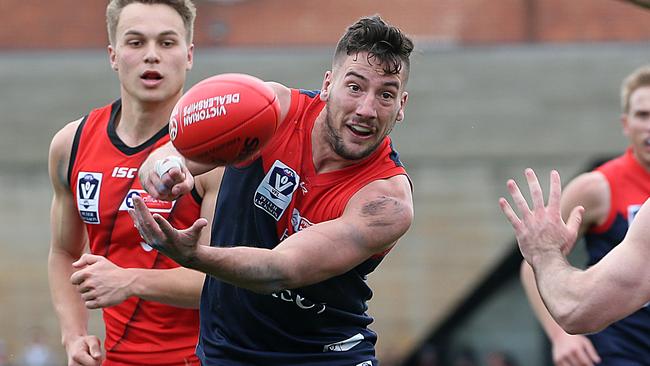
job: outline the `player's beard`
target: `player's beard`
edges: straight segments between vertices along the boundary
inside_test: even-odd
[[[365,149],[355,153],[346,147],[341,135],[334,127],[331,118],[330,106],[327,103],[326,108],[326,115],[325,119],[326,129],[326,138],[336,154],[347,160],[359,160],[368,156],[374,152],[382,142],[383,140],[392,129],[392,127],[379,139],[373,144],[369,146]]]

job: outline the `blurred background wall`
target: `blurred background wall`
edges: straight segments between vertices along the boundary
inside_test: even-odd
[[[413,57],[406,120],[393,131],[395,143],[414,182],[416,219],[410,231],[369,279],[376,292],[369,309],[376,320],[371,327],[379,333],[378,352],[385,364],[399,363],[435,329],[512,248],[512,234],[496,203],[510,177],[521,178],[524,167],[536,168],[547,185],[547,171],[556,167],[567,182],[593,159],[622,152],[626,145],[619,124],[619,83],[630,71],[650,60],[650,11],[620,0],[333,0],[320,2],[285,0],[198,0],[195,65],[187,85],[219,72],[245,72],[294,87],[318,89],[331,60],[332,49],[347,25],[364,15],[379,14],[414,37],[417,50]],[[34,333],[41,334],[64,365],[57,321],[50,304],[47,277],[50,192],[46,162],[50,138],[66,123],[119,97],[118,79],[107,64],[104,0],[0,0],[0,213],[0,361],[3,348],[13,364],[21,364],[20,357]],[[458,337],[460,346],[472,346],[481,356],[493,350],[507,350],[523,365],[545,365],[548,350],[516,281],[507,285],[503,296],[487,305],[489,316],[479,314]],[[99,313],[94,312],[90,331],[102,334]]]

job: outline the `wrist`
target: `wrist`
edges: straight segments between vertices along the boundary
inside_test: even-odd
[[[138,297],[142,297],[144,290],[146,286],[142,282],[142,278],[141,274],[142,270],[137,268],[126,268],[124,270],[127,275],[128,280],[125,284],[124,291],[127,299],[134,296]]]
[[[197,245],[196,249],[190,255],[189,254],[184,262],[185,263],[181,263],[182,266],[187,268],[200,271],[201,264],[205,254],[205,249],[209,247],[204,245]]]
[[[88,334],[85,332],[76,332],[78,333],[63,334],[61,338],[61,343],[63,347],[67,350],[68,347],[78,339],[84,337]]]

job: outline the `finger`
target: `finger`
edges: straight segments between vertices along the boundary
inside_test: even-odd
[[[82,300],[87,301],[91,301],[96,299],[96,295],[95,291],[90,290],[81,294],[81,296]]]
[[[178,232],[165,218],[158,214],[154,214],[153,217],[154,220],[157,224],[163,234],[165,238],[169,238],[172,239],[176,237]]]
[[[576,233],[577,233],[579,229],[582,222],[582,218],[584,210],[584,207],[580,206],[576,206],[578,207],[573,208],[567,221],[567,229],[571,231],[569,232]]]
[[[92,366],[99,365],[98,360],[92,357],[89,350],[86,345],[85,347],[84,345],[84,352],[79,352],[72,356],[73,361],[77,364],[84,366]]]
[[[586,352],[582,349],[578,349],[574,354],[573,360],[573,364],[579,366],[593,366],[593,363]]]
[[[159,176],[155,173],[151,173],[148,177],[148,182],[142,182],[143,186],[148,193],[153,197],[157,199],[160,199],[170,193],[170,187],[166,186]]]
[[[555,170],[552,170],[550,174],[550,183],[549,194],[548,207],[554,212],[560,213],[561,186],[561,181],[559,173]]]
[[[80,270],[76,272],[75,272],[71,275],[70,280],[71,284],[76,285],[81,285],[89,276],[88,272],[84,270]]]
[[[520,220],[512,208],[509,203],[505,198],[501,197],[499,200],[499,205],[502,211],[515,230],[516,231],[518,231],[520,226],[521,226],[521,222]]]
[[[514,180],[510,179],[507,183],[508,190],[511,195],[516,206],[522,216],[522,220],[523,219],[530,215],[530,210],[527,203],[520,190],[518,186]]]
[[[98,309],[102,308],[98,300],[94,299],[90,300],[85,302],[85,307],[90,310]]]
[[[134,197],[134,205],[136,220],[136,226],[144,240],[150,245],[160,238],[162,235],[159,228],[157,223],[154,220],[150,212],[140,197]]]
[[[101,360],[102,358],[101,343],[99,339],[99,338],[92,336],[88,343],[88,345],[90,354],[93,358],[97,360]]]
[[[585,345],[585,349],[588,356],[591,360],[592,361],[597,364],[601,362],[601,359],[598,353],[593,345],[589,340]]]
[[[532,209],[541,208],[545,207],[544,202],[543,193],[540,185],[535,173],[530,167],[525,170],[525,175],[531,196]]]
[[[73,263],[72,262],[72,266],[76,268],[80,268],[84,266],[89,265],[96,263],[104,257],[86,253],[85,252],[78,260]]]

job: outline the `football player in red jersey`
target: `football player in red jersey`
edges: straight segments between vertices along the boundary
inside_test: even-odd
[[[134,197],[142,197],[146,206],[182,227],[188,226],[200,216],[211,218],[221,174],[218,170],[197,177],[195,189],[169,203],[154,199],[143,190],[137,178],[137,169],[152,150],[168,141],[167,124],[172,108],[182,94],[187,70],[191,69],[193,58],[192,32],[196,9],[190,0],[161,0],[157,1],[111,0],[107,8],[110,64],[120,79],[120,99],[104,107],[93,110],[86,116],[65,126],[52,139],[49,156],[49,171],[54,193],[51,211],[51,243],[49,259],[49,278],[53,303],[60,322],[62,338],[70,366],[125,365],[199,365],[194,353],[198,332],[198,302],[204,278],[203,274],[180,267],[142,242],[127,213],[133,205]],[[103,351],[99,337],[87,333],[88,309],[103,308],[106,338]],[[197,231],[195,239],[207,242],[208,231]]]
[[[410,182],[388,135],[397,122],[402,122],[408,95],[406,91],[413,42],[398,29],[375,16],[361,19],[349,27],[337,46],[331,70],[325,72],[321,89],[314,91],[291,89],[276,83],[268,83],[275,91],[281,106],[281,123],[273,138],[252,162],[226,169],[219,194],[210,247],[197,245],[194,236],[209,223],[200,218],[188,230],[178,231],[160,215],[152,216],[137,197],[132,216],[146,241],[181,264],[208,274],[201,299],[201,331],[197,353],[204,364],[243,365],[376,365],[375,350],[376,334],[367,327],[373,320],[365,311],[372,292],[365,280],[410,226],[414,214]],[[192,188],[191,175],[205,169],[186,159],[184,169],[186,176],[166,174],[161,179],[153,171],[154,161],[168,154],[179,155],[168,145],[153,154],[140,170],[142,184],[155,198],[171,198]]]
[[[621,119],[623,130],[630,142],[626,153],[601,165],[593,171],[582,174],[571,181],[563,192],[560,204],[561,216],[566,220],[574,207],[581,206],[585,209],[578,234],[585,237],[586,248],[589,256],[588,266],[593,266],[622,241],[638,210],[650,195],[650,135],[648,131],[650,120],[650,65],[634,70],[624,81],[621,90],[622,115]],[[535,275],[531,267],[524,260],[521,273],[523,285],[533,308],[552,344],[553,361],[557,366],[570,365],[606,365],[611,366],[637,364],[644,364],[650,357],[650,309],[645,307],[599,332],[587,335],[573,335],[566,332],[560,327],[545,308],[536,286]]]

